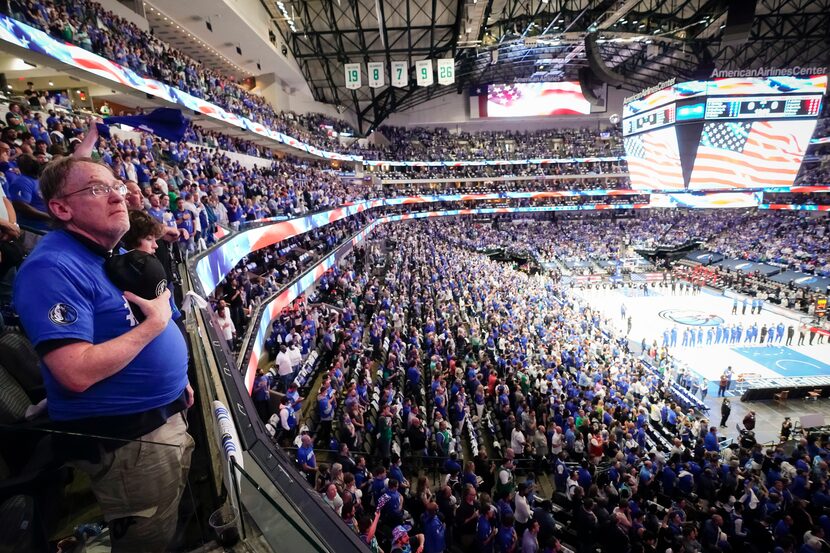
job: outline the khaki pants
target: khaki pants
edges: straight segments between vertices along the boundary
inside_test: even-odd
[[[102,450],[100,462],[75,461],[72,465],[91,476],[92,489],[110,527],[113,553],[150,553],[166,551],[175,532],[178,520],[178,506],[186,484],[194,442],[188,433],[184,411],[171,417],[159,428],[111,452]]]

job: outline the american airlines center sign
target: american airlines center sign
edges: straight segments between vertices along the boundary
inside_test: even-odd
[[[721,70],[715,69],[712,73],[710,78],[748,78],[761,77],[784,76],[818,75],[827,73],[827,66],[815,67],[803,67],[797,66],[792,68],[762,68],[752,69],[730,70],[723,69]]]

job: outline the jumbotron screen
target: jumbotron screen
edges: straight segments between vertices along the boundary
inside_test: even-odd
[[[633,189],[646,190],[712,190],[753,189],[791,186],[795,180],[821,110],[822,97],[827,88],[827,75],[814,75],[746,78],[730,78],[674,84],[653,93],[631,98],[623,107],[623,134]]]
[[[644,190],[681,190],[685,188],[677,138],[673,126],[653,130],[624,138],[628,166],[632,188]]]
[[[791,186],[795,180],[816,124],[815,120],[750,121],[705,122],[689,182],[689,189],[695,190],[706,189],[757,188]]]
[[[539,82],[537,83],[522,83],[489,85],[487,92],[486,112],[483,117],[505,118],[562,115],[585,115],[591,113],[591,105],[584,97],[578,82]]]

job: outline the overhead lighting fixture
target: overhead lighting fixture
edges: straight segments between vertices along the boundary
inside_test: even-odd
[[[54,86],[54,83],[51,81],[49,81],[48,84],[50,86]]]

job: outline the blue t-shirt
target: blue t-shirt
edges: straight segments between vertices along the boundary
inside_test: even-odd
[[[485,545],[485,542],[492,532],[492,526],[489,519],[485,515],[481,515],[478,520],[476,539],[476,543],[478,550],[482,553],[491,553],[494,549],[494,541],[491,541]]]
[[[66,231],[58,230],[46,235],[22,265],[15,282],[14,301],[27,334],[35,346],[51,340],[74,340],[100,344],[123,335],[138,324],[123,293],[109,280],[104,271],[104,257],[83,244]],[[124,415],[142,412],[167,405],[180,397],[187,384],[188,351],[182,334],[171,319],[166,329],[149,344],[123,369],[79,393],[69,391],[56,380],[45,365],[41,364],[47,394],[49,417],[57,421],[99,416]]]
[[[316,459],[314,451],[312,446],[302,446],[297,451],[297,461],[300,466],[304,464],[312,468],[316,468]]]
[[[269,397],[270,380],[268,375],[263,375],[255,378],[254,389],[254,399],[257,401],[268,401]],[[263,388],[260,387],[263,382],[267,385]]]
[[[9,199],[12,201],[19,201],[25,203],[42,212],[48,212],[40,191],[38,179],[23,175],[15,175],[9,184]],[[33,220],[26,217],[21,213],[19,217],[20,222],[41,230],[47,230],[49,226],[48,222],[44,220]]]

